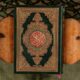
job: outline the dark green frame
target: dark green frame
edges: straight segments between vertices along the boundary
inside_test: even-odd
[[[62,56],[62,26],[63,16],[62,18],[63,14],[63,10],[64,10],[62,6],[61,7],[59,6],[42,6],[38,5],[40,6],[17,6],[20,7],[30,7],[28,8],[32,7],[37,8],[42,8],[40,7],[45,8],[59,8],[59,22],[58,20],[59,24],[58,22],[59,26],[59,33],[58,31],[59,38],[58,43],[59,41],[58,48],[58,72],[29,72],[23,71],[25,72],[20,71],[16,71],[16,32],[17,34],[16,29],[16,24],[17,26],[16,22],[17,24],[16,17],[16,8],[18,7],[15,7],[14,16],[14,73],[23,74],[21,73],[25,74],[29,73],[28,74],[30,73],[31,74],[45,74],[43,73],[48,74],[62,74],[63,73],[63,69]]]

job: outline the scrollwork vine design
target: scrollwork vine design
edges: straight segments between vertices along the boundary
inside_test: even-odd
[[[80,1],[74,0],[0,0],[0,19],[2,19],[6,17],[7,16],[13,16],[14,8],[16,6],[22,5],[23,6],[31,6],[38,5],[38,3],[42,3],[39,5],[51,6],[49,5],[54,6],[63,6],[65,8],[64,17],[67,18],[73,18],[80,19]]]

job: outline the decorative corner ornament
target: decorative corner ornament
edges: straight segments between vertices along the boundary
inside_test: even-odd
[[[14,40],[15,60],[15,72],[20,73],[40,73],[44,72],[49,73],[61,73],[62,71],[62,44],[61,46],[62,40],[62,8],[56,7],[39,7],[41,6],[29,7],[22,6],[20,7],[16,7],[15,14],[15,20],[14,18],[15,24],[14,28],[15,30],[14,35],[15,39]]]

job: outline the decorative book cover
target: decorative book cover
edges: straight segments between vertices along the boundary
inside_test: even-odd
[[[15,63],[14,61],[15,68],[15,72],[20,73],[43,73],[41,72],[50,73],[61,73],[62,71],[62,8],[60,7],[42,7],[38,6],[34,7],[29,7],[19,6],[21,7],[16,7],[15,12],[15,17],[14,22],[15,20],[14,33],[14,47],[15,57],[14,55]]]

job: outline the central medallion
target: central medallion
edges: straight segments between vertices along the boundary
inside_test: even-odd
[[[47,23],[44,22],[43,19],[42,15],[45,17],[47,17],[42,14],[38,13],[36,13],[33,18],[31,22],[29,22],[31,23],[27,25],[27,28],[24,33],[23,38],[23,42],[25,45],[25,46],[30,54],[30,55],[39,57],[40,56],[46,54],[48,50],[48,48],[52,43],[52,36],[49,30],[48,29],[48,25],[47,27],[48,20]],[[28,19],[31,19],[32,15],[31,17],[30,15]],[[47,20],[49,19],[45,19]],[[25,25],[26,27],[26,24]]]
[[[30,36],[30,41],[31,45],[32,45],[38,48],[42,46],[43,46],[46,41],[46,37],[45,34],[39,31],[34,31]]]

